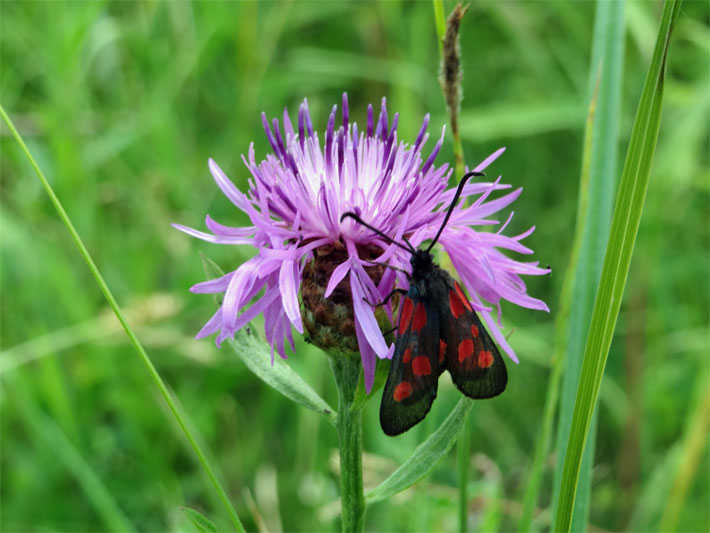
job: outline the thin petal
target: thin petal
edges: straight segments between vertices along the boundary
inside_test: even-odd
[[[337,286],[344,278],[348,273],[351,267],[351,261],[345,261],[336,267],[333,272],[327,286],[324,296],[326,299],[330,296]]]
[[[486,159],[473,169],[473,171],[480,172],[484,170],[491,164],[499,157],[501,156],[506,149],[505,147],[502,147],[486,158]]]
[[[254,241],[250,238],[233,236],[217,235],[208,234],[180,224],[172,224],[172,227],[192,236],[205,241],[218,244],[252,244]]]
[[[298,289],[300,285],[300,278],[295,261],[284,261],[281,266],[279,278],[279,288],[284,309],[290,321],[299,333],[303,334],[303,329],[298,298]]]
[[[221,306],[217,311],[196,335],[195,338],[200,339],[210,335],[218,331],[222,324],[222,311]]]
[[[355,320],[355,326],[356,334],[360,351],[363,368],[365,388],[366,392],[369,393],[373,386],[376,367],[376,355],[369,343],[365,334],[358,320]]]
[[[190,288],[190,292],[200,294],[209,294],[225,292],[235,272],[230,272],[218,278],[199,283],[194,285]]]
[[[218,186],[229,200],[237,207],[246,212],[249,202],[246,196],[238,190],[231,180],[226,175],[216,163],[215,161],[210,158],[208,164],[210,171]]]
[[[368,343],[379,357],[384,357],[388,350],[387,346],[371,307],[364,302],[365,294],[358,275],[350,275],[355,320],[362,327],[362,332]],[[363,270],[363,275],[366,275]]]

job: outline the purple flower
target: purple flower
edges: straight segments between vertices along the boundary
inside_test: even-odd
[[[455,192],[446,188],[451,174],[447,164],[435,168],[434,161],[442,145],[444,131],[428,157],[421,152],[427,140],[428,114],[413,145],[397,140],[398,113],[389,121],[384,98],[378,120],[374,119],[372,106],[368,107],[367,127],[361,132],[355,123],[350,123],[347,96],[343,94],[342,123],[336,130],[336,107],[331,111],[323,145],[314,131],[306,100],[299,108],[297,130],[284,110],[283,133],[277,118],[270,124],[262,113],[265,131],[274,153],[257,165],[252,144],[244,161],[252,176],[247,193],[241,193],[211,158],[208,166],[218,186],[234,205],[248,215],[253,225],[242,228],[224,226],[206,216],[207,233],[179,225],[174,226],[190,235],[216,244],[250,244],[259,250],[258,255],[223,277],[192,286],[192,293],[225,293],[222,305],[197,335],[198,339],[218,332],[218,345],[258,315],[264,313],[266,339],[284,359],[286,338],[293,349],[292,327],[303,334],[304,330],[298,293],[304,281],[313,282],[311,262],[322,256],[330,258],[320,297],[332,298],[336,290],[347,293],[350,319],[342,319],[342,329],[353,329],[363,364],[366,388],[369,392],[374,378],[376,357],[391,357],[393,347],[385,341],[372,306],[366,302],[381,302],[395,285],[407,289],[408,279],[402,271],[373,265],[373,261],[410,271],[410,254],[350,219],[339,221],[342,214],[351,210],[398,242],[405,236],[415,247],[436,235]],[[513,238],[501,234],[512,217],[512,213],[496,232],[475,231],[474,226],[498,226],[500,221],[488,218],[516,200],[522,188],[491,200],[492,192],[511,188],[500,183],[500,177],[493,183],[469,183],[463,188],[463,198],[474,197],[470,206],[461,200],[438,241],[448,253],[477,310],[499,344],[516,363],[517,358],[501,332],[501,299],[532,309],[549,310],[544,302],[528,296],[521,274],[540,275],[549,272],[534,263],[516,261],[503,254],[500,249],[531,255],[532,251],[520,243],[535,227]],[[483,171],[504,152],[502,147],[473,169]],[[391,303],[384,307],[389,320],[393,320]],[[491,314],[496,307],[497,321]]]

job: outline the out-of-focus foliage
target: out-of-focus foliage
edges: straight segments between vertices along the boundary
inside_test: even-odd
[[[164,376],[208,448],[247,529],[326,531],[335,528],[337,489],[336,432],[321,416],[293,404],[254,377],[232,351],[192,337],[214,310],[212,298],[188,294],[187,287],[204,279],[199,250],[231,270],[254,252],[244,247],[220,247],[192,240],[170,228],[171,221],[201,227],[206,211],[225,224],[246,222],[212,182],[205,161],[212,156],[242,190],[249,175],[239,159],[253,140],[259,158],[270,150],[261,128],[260,111],[274,117],[308,97],[317,130],[324,130],[328,109],[348,91],[353,120],[364,122],[366,105],[387,96],[389,109],[400,113],[400,138],[412,141],[425,113],[432,113],[431,134],[436,135],[447,118],[437,79],[438,52],[430,3],[202,3],[174,2],[122,3],[4,2],[0,19],[0,96]],[[193,527],[179,506],[194,508],[225,528],[221,506],[140,363],[109,313],[96,286],[19,149],[2,128],[1,296],[1,530],[105,530],[109,529],[184,530]],[[593,526],[611,530],[699,530],[708,528],[709,464],[706,431],[708,389],[708,248],[708,150],[710,18],[707,2],[684,2],[672,46],[658,148],[626,293],[601,392],[590,520]],[[485,531],[515,529],[541,418],[549,369],[553,317],[573,235],[587,94],[593,3],[483,2],[472,4],[462,26],[464,89],[461,127],[467,161],[474,162],[504,144],[509,150],[494,166],[506,182],[525,187],[509,232],[538,227],[527,242],[554,272],[549,278],[530,280],[529,291],[551,304],[552,316],[506,306],[503,316],[522,364],[510,364],[509,390],[497,400],[476,403],[469,418],[474,472],[471,481],[473,527]],[[425,480],[403,494],[369,508],[366,529],[383,531],[456,529],[456,461],[451,455]],[[425,422],[398,439],[384,437],[377,421],[378,398],[365,408],[365,485],[371,487],[391,473],[452,409],[459,394],[442,379],[440,399]],[[623,154],[661,15],[659,2],[632,2],[628,5],[621,150]],[[332,405],[336,396],[324,354],[301,342],[289,363]],[[549,512],[543,508],[534,520],[537,528],[549,527]],[[451,161],[451,146],[446,144],[438,162]],[[542,494],[550,493],[551,476],[548,468]]]

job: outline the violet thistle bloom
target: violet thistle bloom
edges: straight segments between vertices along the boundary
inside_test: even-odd
[[[415,247],[436,235],[456,189],[446,189],[451,173],[447,164],[435,168],[434,161],[442,145],[444,132],[426,159],[422,151],[427,139],[428,114],[413,145],[397,140],[398,113],[389,121],[384,98],[377,121],[370,105],[365,131],[350,122],[347,95],[343,94],[342,125],[336,129],[336,105],[329,118],[323,146],[314,132],[306,101],[300,106],[296,131],[285,109],[283,116],[283,133],[277,118],[270,124],[262,113],[265,132],[274,152],[257,165],[252,144],[244,161],[252,176],[247,194],[240,192],[211,158],[208,166],[218,186],[234,205],[248,215],[253,225],[241,228],[224,226],[206,216],[207,233],[179,225],[174,226],[190,235],[216,244],[248,244],[260,250],[258,255],[223,277],[192,286],[192,293],[225,293],[221,307],[197,335],[198,339],[218,332],[218,345],[258,315],[264,313],[266,340],[285,359],[285,340],[293,347],[292,327],[304,334],[304,325],[316,344],[325,348],[360,352],[368,392],[374,380],[376,357],[390,358],[393,348],[386,343],[373,307],[366,302],[381,302],[395,285],[407,289],[407,275],[384,264],[410,271],[410,254],[350,219],[339,221],[342,214],[350,211],[399,242],[405,236]],[[460,201],[438,241],[448,253],[476,308],[502,349],[517,363],[517,358],[500,330],[501,299],[529,308],[547,310],[545,303],[529,296],[520,275],[540,275],[549,272],[534,263],[516,261],[499,252],[499,248],[529,255],[533,252],[519,242],[535,229],[511,238],[502,234],[513,213],[495,233],[475,231],[473,227],[500,225],[490,216],[511,204],[522,193],[520,188],[495,199],[489,199],[492,192],[511,188],[497,180],[492,183],[468,183],[461,196],[476,198],[470,206]],[[474,168],[481,172],[505,151],[499,149]],[[392,320],[391,301],[383,312]]]

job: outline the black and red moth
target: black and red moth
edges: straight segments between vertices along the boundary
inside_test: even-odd
[[[406,246],[393,240],[352,213],[345,213],[341,218],[349,217],[382,236],[388,241],[411,252],[410,290],[394,289],[404,294],[400,303],[394,355],[383,393],[380,409],[380,422],[385,435],[394,436],[405,432],[425,418],[437,394],[439,376],[447,369],[454,383],[463,394],[474,399],[492,398],[503,392],[507,383],[507,372],[501,355],[458,283],[435,263],[431,251],[447,223],[468,177],[484,175],[478,172],[470,172],[463,177],[438,233],[427,249],[416,249],[405,239]]]

